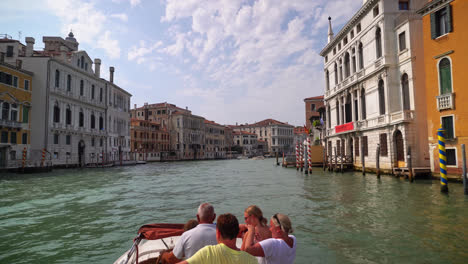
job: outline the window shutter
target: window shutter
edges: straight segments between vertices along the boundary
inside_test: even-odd
[[[436,16],[435,12],[433,13],[431,13],[430,16],[431,33],[431,39],[433,39],[437,38],[437,33],[436,20]]]
[[[446,6],[447,20],[447,26],[448,32],[452,32],[453,31],[452,22],[452,12],[451,14],[452,9],[450,5],[448,5]]]

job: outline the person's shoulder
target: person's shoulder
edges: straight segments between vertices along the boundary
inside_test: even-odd
[[[242,259],[243,257],[243,263],[252,264],[258,264],[258,262],[257,258],[248,253],[244,251],[241,251],[242,256],[243,255]]]

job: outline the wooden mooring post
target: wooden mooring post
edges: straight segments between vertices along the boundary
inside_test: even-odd
[[[341,154],[340,156],[341,159],[340,170],[342,174],[344,170],[344,156],[345,158],[343,151],[339,154]]]
[[[363,149],[364,151],[363,145],[363,141],[361,136],[360,142],[361,156],[362,171],[362,175],[365,176],[365,155]]]
[[[412,163],[411,148],[409,145],[407,151],[408,167],[408,177],[410,182],[413,182],[414,180],[414,178],[412,168]]]
[[[323,151],[323,156],[322,160],[323,170],[324,171],[326,170],[326,166],[327,158],[326,147]]]
[[[377,144],[376,153],[376,174],[378,179],[380,179],[380,144]]]
[[[464,194],[467,195],[468,195],[468,183],[467,174],[466,161],[466,157],[465,144],[461,144],[462,155],[463,165],[463,178]]]
[[[337,166],[337,149],[338,148],[334,147],[335,161],[334,171],[337,171],[338,167]]]

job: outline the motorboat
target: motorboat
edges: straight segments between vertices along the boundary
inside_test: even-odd
[[[184,231],[184,224],[174,224],[159,223],[155,224],[150,224],[142,226],[138,231],[138,233],[134,240],[133,244],[129,250],[128,250],[113,263],[115,264],[143,264],[156,263],[161,253],[166,250],[173,249],[175,245]],[[242,239],[238,237],[236,243],[238,248],[240,248],[242,244]]]

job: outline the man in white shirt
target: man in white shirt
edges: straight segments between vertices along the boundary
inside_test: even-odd
[[[189,258],[193,255],[200,249],[208,245],[217,245],[216,232],[216,225],[213,223],[216,217],[213,206],[208,203],[204,203],[199,206],[197,215],[197,219],[199,223],[196,227],[182,234],[180,238],[177,242],[173,250],[174,256],[179,259]]]

